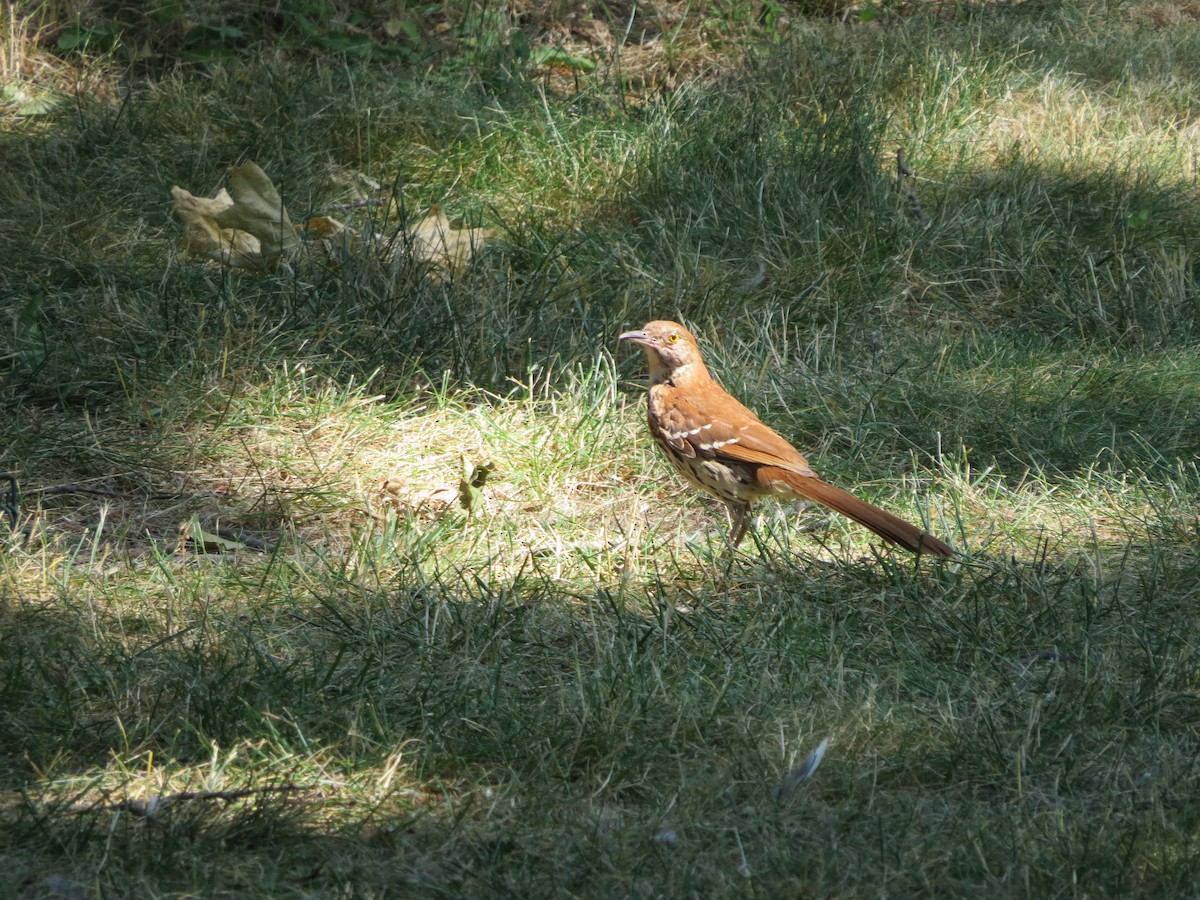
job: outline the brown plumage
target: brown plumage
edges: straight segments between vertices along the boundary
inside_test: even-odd
[[[913,552],[950,557],[954,551],[943,541],[848,492],[819,479],[800,452],[723,389],[710,377],[695,338],[677,322],[654,320],[638,331],[625,332],[620,339],[643,347],[649,367],[648,421],[652,435],[677,471],[691,484],[726,503],[732,517],[731,545],[737,547],[746,532],[751,504],[765,496],[815,501],[845,515],[885,539]]]

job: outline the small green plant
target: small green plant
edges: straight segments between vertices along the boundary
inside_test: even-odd
[[[88,25],[75,24],[63,31],[56,41],[56,46],[59,50],[70,53],[110,53],[118,47],[121,29],[116,23],[102,20]]]

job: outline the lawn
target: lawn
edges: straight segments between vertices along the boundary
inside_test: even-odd
[[[330,2],[164,4],[148,18],[117,3],[10,3],[0,22],[0,466],[20,487],[0,516],[0,895],[23,897],[568,897],[1187,896],[1200,884],[1200,643],[1192,627],[1200,597],[1200,10],[1183,0],[829,6],[817,3],[405,4]],[[764,503],[736,554],[725,545],[725,510],[688,489],[657,451],[644,423],[646,360],[616,336],[657,317],[687,322],[719,381],[805,452],[821,475],[951,542],[955,560],[915,559],[827,510]],[[264,226],[295,244],[235,267],[189,251],[171,188],[209,199],[253,162],[281,196]],[[421,236],[437,211],[470,249],[449,260]]]

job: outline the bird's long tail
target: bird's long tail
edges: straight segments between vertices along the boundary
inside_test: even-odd
[[[844,490],[840,489],[813,476],[801,476],[787,470],[773,467],[764,467],[757,472],[761,483],[784,482],[798,496],[819,503],[836,511],[859,523],[883,538],[912,552],[947,557],[954,555],[952,549],[943,541]]]

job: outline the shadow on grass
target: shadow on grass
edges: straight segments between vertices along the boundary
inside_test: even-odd
[[[1190,809],[1200,788],[1191,683],[1198,657],[1184,628],[1197,566],[1163,545],[1139,553],[1129,546],[1098,557],[1096,569],[1075,558],[986,562],[915,573],[908,558],[823,566],[793,557],[750,560],[719,582],[671,569],[613,584],[570,587],[532,564],[515,577],[400,564],[377,586],[338,569],[295,568],[289,592],[275,574],[219,568],[138,611],[123,607],[101,580],[51,605],[9,604],[4,613],[5,804],[9,878],[30,892],[53,873],[109,891],[134,883],[149,890],[406,889],[465,896],[480,890],[609,895],[632,889],[670,892],[680,884],[734,894],[748,879],[769,892],[811,887],[869,892],[883,879],[896,888],[1052,886],[1074,870],[1096,891],[1181,887],[1196,873]],[[776,795],[789,767],[826,735],[833,740],[825,765],[794,796]],[[145,804],[157,794],[168,798],[151,816]]]

